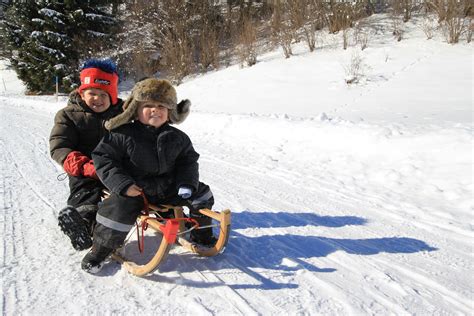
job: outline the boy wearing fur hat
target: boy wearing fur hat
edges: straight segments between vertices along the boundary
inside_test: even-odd
[[[111,193],[110,197],[102,202],[97,213],[97,224],[95,228],[92,248],[82,261],[82,269],[90,273],[96,273],[101,269],[104,262],[113,251],[121,246],[144,206],[143,193],[149,202],[155,204],[169,204],[187,206],[190,210],[190,216],[196,219],[201,226],[211,225],[211,218],[201,215],[198,210],[204,208],[211,208],[215,201],[208,185],[199,182],[198,165],[199,155],[194,149],[190,139],[184,132],[170,125],[182,123],[189,113],[190,101],[185,99],[178,104],[175,88],[166,80],[148,78],[137,83],[133,89],[130,97],[125,101],[123,113],[108,121],[105,126],[110,132],[101,141],[92,154],[97,173],[99,177]],[[194,242],[209,246],[215,244],[216,240],[212,233],[212,227],[191,231],[191,238]]]
[[[97,204],[101,201],[101,191],[105,188],[98,178],[95,169],[91,156],[92,151],[106,132],[104,125],[105,121],[121,113],[123,101],[118,98],[118,76],[115,64],[110,60],[89,59],[85,62],[80,72],[81,86],[70,94],[67,106],[57,112],[49,140],[51,157],[63,167],[69,178],[70,195],[67,201],[68,206],[60,211],[58,218],[60,228],[70,239],[73,247],[77,250],[83,250],[92,246],[91,236],[97,210]]]

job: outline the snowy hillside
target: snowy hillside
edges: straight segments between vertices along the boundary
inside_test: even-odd
[[[2,289],[2,315],[91,315],[306,315],[473,314],[473,201],[472,44],[447,45],[439,38],[427,41],[420,29],[410,25],[404,39],[397,43],[381,20],[378,31],[364,51],[354,46],[344,52],[339,44],[340,36],[325,35],[315,53],[308,53],[303,45],[294,47],[295,56],[285,60],[280,50],[260,56],[255,67],[241,69],[236,66],[189,79],[178,88],[179,97],[192,99],[194,111],[180,128],[189,134],[200,155],[201,179],[210,185],[216,198],[215,210],[232,209],[232,232],[226,252],[214,258],[200,258],[175,247],[159,270],[145,278],[134,277],[112,261],[98,277],[81,272],[80,261],[86,252],[75,252],[57,226],[57,212],[64,206],[68,193],[68,182],[56,180],[63,170],[49,158],[48,138],[55,112],[65,105],[65,98],[23,96],[21,85],[3,63],[1,67],[0,106],[0,195],[2,245],[0,249]],[[346,85],[344,69],[356,51],[366,62],[365,74],[357,85]]]

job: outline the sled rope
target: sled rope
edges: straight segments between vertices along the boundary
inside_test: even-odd
[[[144,249],[144,232],[148,227],[148,223],[144,220],[141,224],[141,237],[140,234],[140,228],[138,224],[138,222],[136,222],[137,228],[137,234],[138,248],[140,253],[143,253]],[[140,195],[141,195],[143,199],[144,205],[142,212],[146,215],[150,214],[149,213],[149,205],[148,200],[143,192],[142,191]]]
[[[57,180],[60,181],[64,181],[67,177],[67,173],[63,172],[64,173],[59,173],[61,174],[57,175]]]
[[[142,196],[144,202],[144,206],[142,212],[143,213],[146,215],[150,214],[149,213],[149,204],[148,200],[145,195],[142,191],[140,195]]]

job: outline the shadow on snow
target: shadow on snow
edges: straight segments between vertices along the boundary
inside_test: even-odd
[[[178,283],[193,287],[229,286],[234,289],[245,288],[272,289],[287,288],[297,288],[299,284],[278,283],[256,271],[263,270],[277,270],[276,276],[282,278],[293,275],[298,271],[306,271],[323,273],[337,271],[333,268],[321,268],[309,263],[305,259],[324,257],[336,251],[343,251],[349,254],[362,255],[375,255],[381,253],[412,253],[438,250],[420,240],[404,237],[390,237],[359,239],[332,238],[316,236],[308,236],[287,234],[250,237],[236,231],[238,229],[317,226],[334,227],[340,227],[352,225],[363,225],[367,223],[366,219],[353,216],[321,216],[311,213],[271,212],[256,213],[248,212],[232,213],[232,230],[226,251],[218,256],[210,258],[205,258],[186,252],[178,254],[173,250],[155,273],[144,278],[155,281],[169,283]],[[182,274],[197,271],[206,276],[206,271],[216,271],[226,269],[238,269],[248,277],[239,277],[239,282],[243,279],[249,279],[249,284],[228,284],[216,277],[220,274],[211,274],[211,280],[203,281],[195,281],[184,278]],[[159,237],[148,236],[144,238],[146,244],[156,244]],[[115,265],[108,267],[104,273],[109,275],[115,273],[120,268]],[[170,273],[174,271],[181,275],[177,277],[169,277],[159,273]],[[136,247],[136,241],[131,241],[126,247]]]
[[[246,211],[239,213],[232,213],[232,229],[259,228],[272,228],[296,226],[302,227],[307,226],[341,227],[351,225],[363,225],[367,223],[367,220],[363,218],[354,216],[321,216],[314,213],[294,213],[282,211],[278,212],[250,212]]]

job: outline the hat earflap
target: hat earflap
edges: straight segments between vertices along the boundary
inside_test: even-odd
[[[176,109],[170,110],[169,114],[169,118],[170,122],[174,124],[178,124],[182,123],[186,119],[190,112],[191,101],[187,99],[186,99],[184,100],[183,100],[177,104]]]
[[[135,118],[136,112],[138,106],[138,102],[134,101],[133,94],[124,102],[123,107],[122,107],[124,111],[120,114],[109,120],[105,123],[105,127],[107,130],[111,130],[130,122]]]

